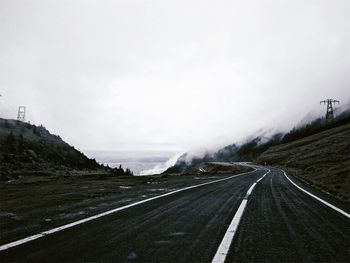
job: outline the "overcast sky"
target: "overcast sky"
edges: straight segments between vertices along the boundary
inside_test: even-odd
[[[82,150],[158,150],[183,151],[200,147],[211,147],[239,140],[261,129],[289,129],[311,111],[317,115],[326,110],[318,104],[321,99],[334,98],[346,104],[350,99],[350,0],[258,0],[224,1],[186,0],[166,1],[128,0],[94,1],[54,0],[0,0],[0,95],[0,117],[15,118],[18,105],[27,105],[27,119],[36,124],[42,123],[51,131]]]

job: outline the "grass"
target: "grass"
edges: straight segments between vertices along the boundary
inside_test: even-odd
[[[335,128],[292,142],[272,147],[259,157],[258,162],[281,166],[291,174],[342,201],[350,203],[350,123],[342,126]]]

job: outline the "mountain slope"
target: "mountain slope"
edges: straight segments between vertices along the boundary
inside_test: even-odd
[[[203,157],[199,157],[189,158],[188,154],[186,153],[179,157],[175,165],[167,169],[164,173],[185,173],[191,170],[201,164],[211,162],[231,162],[252,161],[256,158],[262,153],[266,150],[273,145],[279,144],[283,135],[279,133],[273,136],[269,140],[264,142],[262,137],[257,137],[241,145],[232,144],[224,147],[213,153],[206,153]]]
[[[289,173],[333,195],[339,199],[346,201],[350,201],[350,124],[346,124],[292,142],[274,146],[270,148],[259,156],[257,162],[264,164],[279,166],[287,169]]]
[[[90,159],[80,152],[62,140],[59,136],[51,134],[47,129],[42,126],[37,126],[14,120],[0,119],[0,175],[12,173],[18,171],[39,171],[58,170],[85,169],[96,170],[104,167],[97,163],[94,159]]]

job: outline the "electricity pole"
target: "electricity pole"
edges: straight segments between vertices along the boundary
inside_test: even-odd
[[[19,106],[18,111],[17,120],[20,121],[25,122],[26,108],[25,106]]]
[[[326,118],[326,123],[332,122],[334,119],[334,117],[333,104],[340,103],[338,100],[328,99],[326,100],[320,101],[320,104],[325,104],[327,105]]]

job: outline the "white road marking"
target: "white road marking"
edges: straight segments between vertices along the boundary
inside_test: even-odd
[[[314,198],[327,206],[342,214],[348,218],[350,219],[350,214],[335,206],[322,199],[311,193],[299,186],[290,179],[287,175],[285,171],[281,169],[283,172],[286,178],[296,187],[300,190]]]
[[[143,200],[127,205],[107,211],[99,214],[64,225],[50,230],[46,231],[12,242],[5,244],[0,246],[0,251],[6,250],[10,248],[15,247],[20,245],[37,239],[69,228],[76,226],[110,214],[132,207],[157,199],[187,190],[215,183],[222,181],[228,180],[238,176],[255,172],[258,170],[252,167],[255,170],[253,171],[239,174],[222,179],[220,179],[192,186],[187,187],[170,192],[153,197]]]
[[[227,230],[221,243],[220,244],[218,249],[212,261],[212,263],[224,263],[234,237],[240,222],[241,218],[242,217],[248,201],[248,198],[252,192],[257,183],[267,175],[270,171],[270,170],[266,168],[268,171],[260,178],[255,182],[252,185],[247,192],[245,197],[243,201],[241,203],[236,213]]]

